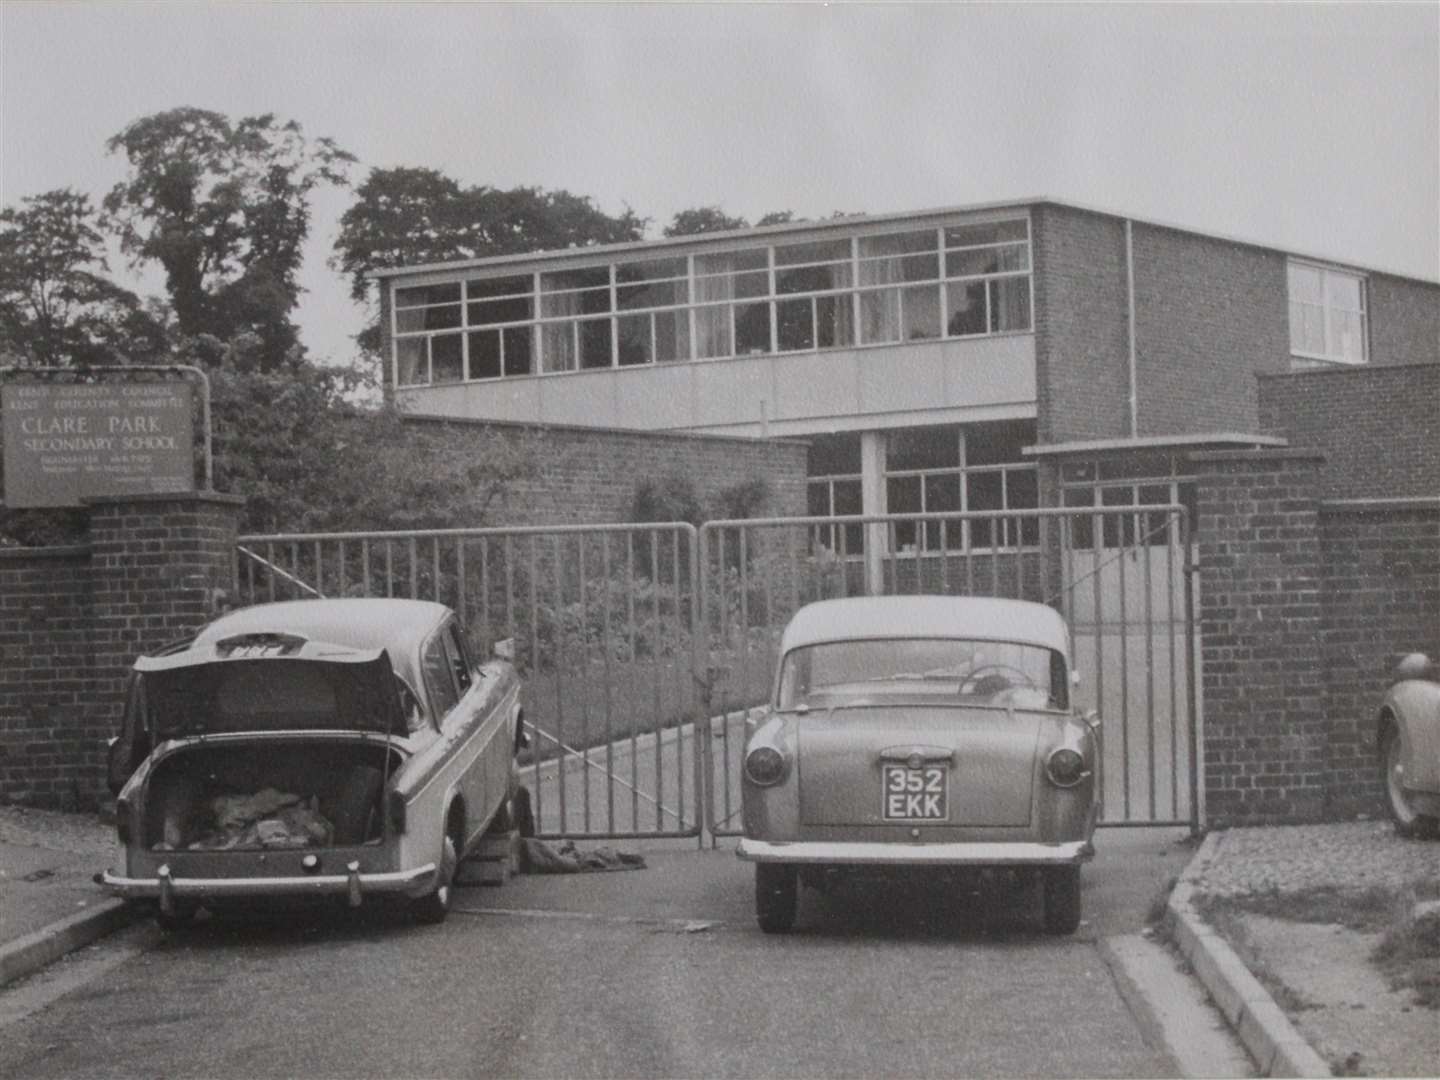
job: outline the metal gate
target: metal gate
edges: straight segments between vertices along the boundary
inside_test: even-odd
[[[305,597],[396,596],[436,600],[455,609],[477,654],[488,655],[499,640],[510,639],[524,681],[523,718],[530,745],[522,758],[522,781],[530,788],[538,833],[544,837],[696,837],[703,827],[704,720],[694,674],[704,666],[696,633],[697,587],[696,529],[682,524],[243,536],[237,548],[235,583],[240,604]]]
[[[814,600],[852,595],[922,593],[1004,597],[1044,602],[1063,613],[1071,629],[1079,686],[1074,697],[1081,708],[1097,708],[1103,720],[1102,825],[1199,825],[1198,740],[1188,523],[1183,505],[1167,504],[1136,507],[724,521],[706,523],[700,531],[702,622],[710,650],[704,685],[712,729],[710,831],[717,836],[740,832],[739,778],[747,715],[769,695],[780,634],[795,609]]]
[[[1196,689],[1186,510],[1175,504],[1131,508],[773,519],[667,524],[249,536],[239,539],[234,582],[240,604],[311,596],[405,596],[437,600],[455,608],[478,652],[510,638],[525,682],[525,727],[532,743],[522,763],[542,837],[693,837],[739,833],[739,778],[747,718],[769,695],[780,634],[793,612],[811,600],[864,594],[931,593],[1025,598],[1056,606],[1070,623],[1081,682],[1076,701],[1099,710],[1104,721],[1103,824],[1199,824]]]

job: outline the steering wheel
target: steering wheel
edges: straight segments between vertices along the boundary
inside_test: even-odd
[[[964,679],[959,689],[960,695],[971,696],[992,695],[1009,689],[1020,688],[1038,688],[1031,676],[1023,670],[1013,666],[1002,664],[987,664],[976,668]],[[1010,678],[1011,674],[1018,676],[1018,682]]]

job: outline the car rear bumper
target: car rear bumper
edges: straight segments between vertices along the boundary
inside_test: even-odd
[[[741,859],[756,862],[833,865],[900,866],[1016,866],[1077,865],[1089,860],[1095,852],[1088,840],[1051,844],[1032,842],[900,843],[892,842],[770,842],[746,838],[741,840],[737,852]]]
[[[106,870],[101,883],[114,894],[129,899],[157,899],[163,911],[170,911],[176,900],[224,900],[229,898],[339,895],[347,897],[351,906],[358,906],[366,895],[395,893],[413,895],[432,888],[438,871],[435,863],[428,863],[414,869],[394,872],[361,873],[358,864],[351,862],[343,874],[321,874],[297,877],[270,877],[198,878],[173,876],[168,866],[162,866],[154,878],[130,878]]]

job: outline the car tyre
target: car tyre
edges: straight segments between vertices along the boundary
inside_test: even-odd
[[[1045,867],[1042,880],[1044,930],[1051,935],[1068,935],[1074,933],[1081,921],[1081,891],[1080,870],[1079,866]]]
[[[416,921],[427,924],[438,924],[444,921],[450,910],[454,879],[458,863],[458,855],[454,840],[448,833],[444,840],[438,877],[432,890],[414,902],[413,912]]]
[[[756,867],[755,888],[756,914],[759,926],[766,934],[788,933],[794,926],[798,903],[798,874],[795,866],[773,863],[758,863]]]
[[[1420,837],[1433,838],[1440,829],[1440,822],[1416,811],[1403,785],[1404,774],[1400,731],[1394,723],[1389,723],[1382,732],[1379,745],[1379,766],[1387,811],[1393,823],[1396,834],[1402,837]]]

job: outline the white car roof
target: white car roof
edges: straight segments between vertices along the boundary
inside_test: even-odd
[[[1063,618],[1051,607],[1027,601],[989,598],[912,595],[908,596],[862,597],[820,601],[802,607],[791,619],[781,640],[781,654],[802,646],[843,640],[913,638],[960,638],[1033,643],[1056,651],[1069,658],[1069,634]]]

